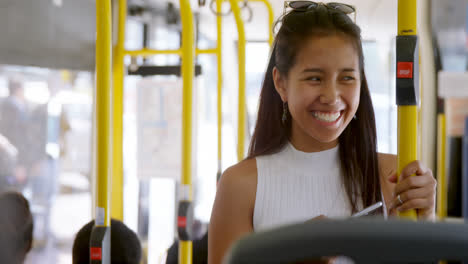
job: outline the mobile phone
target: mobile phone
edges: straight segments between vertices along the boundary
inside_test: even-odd
[[[383,206],[383,204],[382,202],[378,202],[366,208],[359,212],[352,215],[351,217],[359,217],[364,216],[374,211],[382,206]]]

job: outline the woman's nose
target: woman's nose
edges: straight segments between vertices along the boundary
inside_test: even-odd
[[[326,82],[322,89],[321,88],[320,103],[326,104],[333,105],[337,103],[339,99],[339,93],[337,87],[337,85],[333,82]]]

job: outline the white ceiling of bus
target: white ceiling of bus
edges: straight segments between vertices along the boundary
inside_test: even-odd
[[[363,38],[367,40],[386,40],[396,34],[397,26],[397,0],[342,0],[341,2],[350,4],[355,6],[357,10],[357,23],[361,26],[363,33]],[[267,13],[262,3],[255,2],[251,4],[255,9],[253,22],[246,24],[246,28],[247,38],[258,39],[260,35],[266,40],[267,17]],[[213,21],[209,18],[212,14],[209,10],[208,6],[199,9],[202,16],[201,31],[207,34],[212,34],[216,31],[210,30],[204,30],[202,26],[212,24]],[[274,8],[275,18],[282,14],[284,0],[270,0]],[[194,9],[198,8],[198,0],[190,0]],[[161,4],[162,0],[139,0],[142,1],[155,1]],[[179,0],[169,0],[178,6]],[[232,15],[225,20],[233,22]],[[211,0],[206,0],[207,6]]]

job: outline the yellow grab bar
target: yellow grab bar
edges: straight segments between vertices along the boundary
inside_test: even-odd
[[[210,54],[217,55],[217,51],[218,52],[216,48],[214,49],[196,49],[195,53],[196,55],[205,54]]]
[[[238,1],[234,0],[229,0],[235,19],[238,31],[238,68],[239,80],[238,103],[238,138],[237,153],[238,161],[240,161],[244,158],[245,146],[246,120],[246,100],[245,83],[246,79],[245,64],[245,49],[246,45],[245,30],[241,15],[240,9],[238,5]]]
[[[175,50],[160,50],[146,49],[143,49],[139,50],[128,50],[124,51],[124,54],[127,55],[134,57],[139,57],[137,56],[145,57],[149,57],[157,55],[177,55],[182,56],[182,50],[179,49]],[[218,51],[217,49],[196,49],[195,51],[195,55],[206,54],[213,54],[217,55]]]
[[[89,261],[93,263],[111,264],[110,255],[111,250],[110,235],[110,208],[109,195],[110,172],[109,167],[112,165],[110,157],[111,153],[110,109],[111,91],[111,79],[112,43],[111,0],[96,0],[96,70],[95,74],[96,78],[95,96],[96,140],[96,159],[94,163],[96,172],[95,217],[94,225],[92,228],[89,241]]]
[[[417,35],[417,12],[416,14],[417,8],[417,0],[398,0],[398,35]]]
[[[181,69],[183,81],[182,132],[182,185],[187,187],[189,191],[188,197],[184,198],[190,201],[192,200],[191,187],[192,189],[192,179],[191,175],[192,169],[192,161],[191,157],[192,153],[192,103],[193,89],[194,67],[195,47],[194,35],[193,16],[189,0],[180,0],[180,8],[182,24],[182,64]],[[192,264],[192,241],[180,241],[179,252],[179,264]]]
[[[126,26],[127,0],[119,0],[118,5],[118,15],[117,38],[117,42],[114,48],[113,69],[113,84],[114,88],[113,95],[113,141],[112,184],[111,197],[112,199],[111,214],[113,218],[123,221],[123,138],[123,106],[124,102],[123,98],[124,66],[125,24]]]
[[[147,57],[158,55],[168,55],[172,54],[177,55],[182,55],[182,51],[181,49],[175,50],[156,50],[144,48],[145,49],[137,50],[127,50],[123,53],[126,55],[128,55],[134,57],[138,56]]]
[[[402,169],[407,165],[413,161],[417,159],[417,106],[398,106],[398,177],[400,174]],[[413,210],[404,212],[400,212],[399,215],[400,217],[407,218],[415,220],[417,217],[416,212]]]
[[[97,151],[96,174],[97,178],[96,191],[96,225],[101,226],[110,226],[109,186],[110,144],[110,109],[111,87],[111,11],[110,0],[96,0],[97,26],[96,51],[96,111],[97,127],[96,131]]]
[[[158,55],[177,55],[182,56],[182,51],[181,49],[173,50],[162,50],[146,49],[143,49],[139,50],[125,50],[123,54],[128,55],[134,57],[140,56],[143,57],[148,57]],[[205,54],[212,54],[216,55],[218,53],[217,49],[196,49],[195,53],[196,55]]]
[[[444,113],[438,113],[438,132],[437,155],[437,178],[438,182],[437,195],[437,214],[440,220],[441,220],[447,217],[447,192],[446,169],[446,118]]]
[[[416,29],[416,16],[417,12],[416,7],[416,0],[398,0],[398,26],[397,49],[397,85],[398,123],[398,181],[401,180],[400,175],[403,168],[413,161],[417,160],[417,145],[418,137],[417,132],[418,124],[417,119],[418,115],[419,71],[419,62],[417,42]],[[399,217],[415,220],[417,219],[417,214],[415,210],[404,211],[399,213]]]
[[[223,122],[222,115],[222,89],[223,85],[222,60],[222,16],[217,15],[217,49],[216,47],[217,55],[217,72],[218,76],[217,81],[217,139],[218,143],[217,156],[218,160],[217,169],[217,182],[220,178],[222,173],[222,126]],[[222,5],[222,0],[216,0],[216,9],[218,14],[221,13]]]

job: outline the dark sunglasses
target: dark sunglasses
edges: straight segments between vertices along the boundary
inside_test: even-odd
[[[339,11],[347,15],[355,13],[354,14],[354,22],[356,22],[356,10],[354,6],[342,3],[333,2],[329,3],[319,3],[311,1],[285,1],[284,4],[284,8],[283,12],[285,13],[288,7],[289,8],[290,8],[294,11],[304,12],[317,7],[317,6],[322,5],[330,9]]]

